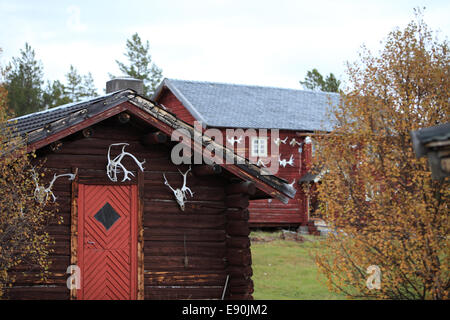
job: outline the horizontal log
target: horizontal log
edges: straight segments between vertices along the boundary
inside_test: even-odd
[[[229,195],[225,197],[225,205],[230,208],[239,208],[243,209],[248,207],[249,205],[249,197],[241,194],[236,194],[234,195]]]
[[[226,298],[226,300],[253,300],[253,297],[251,293],[244,294],[234,293],[230,293]]]
[[[189,299],[220,299],[222,294],[223,288],[222,286],[197,286],[174,287],[166,286],[168,287],[152,286],[145,286],[145,299],[164,300]]]
[[[88,154],[65,154],[61,152],[61,154],[51,154],[47,156],[46,167],[55,168],[63,169],[69,167],[75,167],[82,169],[106,170],[106,166],[108,162],[107,157],[107,149],[103,152],[96,155],[90,153]],[[152,170],[165,172],[166,171],[178,172],[177,170],[177,166],[173,164],[167,154],[161,158],[155,158],[149,153],[142,154],[129,152],[127,148],[126,151],[131,153],[140,161],[146,161],[144,168],[151,166]],[[123,157],[121,164],[124,165],[128,170],[135,171],[139,169],[135,162],[131,157]],[[112,156],[116,155],[115,152]]]
[[[227,223],[226,230],[227,234],[233,236],[248,236],[250,232],[249,226],[247,222],[243,220],[242,221],[238,221],[234,220],[235,221],[230,221]]]
[[[144,256],[182,256],[185,254],[189,257],[199,257],[222,258],[225,256],[226,250],[225,244],[220,243],[219,242],[220,246],[211,246],[197,245],[193,246],[192,243],[187,242],[185,247],[183,243],[179,242],[177,246],[144,246]]]
[[[244,266],[235,266],[229,265],[226,270],[227,274],[229,274],[231,279],[232,278],[234,277],[241,278],[251,278],[252,274],[253,276],[253,271],[251,266],[250,265]]]
[[[184,254],[183,256],[144,256],[145,270],[160,270],[164,271],[183,270],[225,270],[225,262],[223,258],[197,257],[190,257],[187,254],[187,264],[185,264],[185,258]]]
[[[211,229],[199,229],[187,228],[183,229],[157,228],[144,228],[144,239],[146,244],[148,240],[149,241],[184,241],[188,242],[192,241],[211,242],[221,242],[225,241],[225,230]]]
[[[90,127],[94,130],[94,136],[97,138],[114,139],[118,142],[130,141],[134,140],[138,140],[142,133],[138,130],[132,124],[127,124],[121,127],[121,130],[117,130],[116,123],[108,123],[110,124],[102,123],[97,124]]]
[[[250,181],[244,181],[244,182],[233,184],[228,185],[225,189],[225,193],[228,194],[243,194],[254,195],[256,191],[256,187],[254,182]]]
[[[192,170],[194,175],[200,177],[213,175],[217,175],[222,173],[222,167],[216,164],[212,165],[209,165],[205,164],[206,165],[197,165],[193,166]]]
[[[160,183],[164,181],[163,176],[163,172],[170,183],[180,184],[182,185],[183,181],[183,177],[175,167],[174,170],[166,171],[158,171],[152,167],[148,167],[144,173],[144,179],[146,185],[160,185]],[[192,175],[188,174],[187,178],[187,182],[188,186],[207,187],[224,188],[227,182],[227,181],[220,176],[197,176],[193,174]],[[183,165],[179,166],[180,171],[185,172],[190,167]]]
[[[230,286],[229,289],[230,294],[252,294],[254,291],[254,287],[253,282],[252,280],[248,280],[248,283],[246,284]]]
[[[242,248],[240,249],[249,248],[250,246],[250,241],[249,237],[245,236],[233,236],[231,237],[227,237],[226,244],[227,248]]]
[[[55,240],[55,244],[52,244],[48,246],[48,250],[49,249],[51,254],[57,256],[70,256],[70,242],[56,242]]]
[[[212,215],[216,215],[223,214],[226,209],[223,202],[195,201],[190,201],[186,204],[184,212],[180,211],[179,205],[177,204],[175,200],[148,199],[144,201],[144,209],[145,215],[152,214],[170,214],[179,215],[181,214],[186,215],[195,214],[199,215],[203,214]]]
[[[122,142],[126,142],[129,144],[125,150],[131,153],[150,153],[147,147],[142,145],[139,137],[134,138],[130,139],[125,138],[115,139],[111,137],[104,138],[100,138],[96,135],[93,137],[89,137],[89,138],[70,141],[65,141],[61,149],[61,153],[74,154],[83,154],[81,152],[84,150],[92,150],[93,154],[101,155],[102,154],[106,154],[110,145],[116,143]],[[154,153],[153,155],[163,156],[166,152],[166,151],[160,148],[160,151],[154,150],[156,148],[151,148]],[[118,146],[112,148],[111,153],[113,155],[120,153],[122,147]]]
[[[229,278],[229,286],[232,287],[249,286],[253,286],[253,282],[251,278],[250,277],[234,276]]]
[[[45,231],[48,232],[51,237],[53,237],[58,234],[70,234],[70,225],[68,224],[62,224],[60,225],[50,225],[45,228]]]
[[[225,197],[224,193],[222,188],[217,188],[213,186],[209,187],[198,187],[187,183],[187,187],[189,187],[193,193],[192,197],[187,193],[187,202],[192,201],[223,201]],[[173,191],[169,187],[164,185],[164,181],[162,177],[160,186],[152,185],[146,185],[144,189],[144,199],[151,199],[168,200],[175,199]],[[182,182],[178,184],[171,181],[169,181],[170,185],[175,189],[182,187]]]
[[[145,280],[145,285],[177,286],[219,286],[224,285],[226,278],[225,272],[199,271],[200,272],[190,271],[179,271],[175,272],[159,271],[146,271],[144,276]]]
[[[39,273],[17,272],[9,272],[8,275],[10,278],[14,279],[13,286],[20,286],[43,285],[62,285],[60,286],[66,285],[67,278],[71,275],[64,273],[53,273],[47,276],[45,281]]]
[[[66,272],[67,268],[70,264],[70,256],[58,256],[50,255],[48,259],[51,263],[48,270],[49,272],[53,272],[62,273]],[[38,265],[32,265],[23,263],[11,269],[11,271],[16,272],[22,272],[39,273],[41,269]]]
[[[250,249],[248,248],[244,249],[228,248],[226,254],[229,265],[244,266],[251,265],[252,262]]]
[[[226,212],[226,214],[228,221],[235,220],[248,220],[250,215],[248,209],[235,209],[229,208]]]
[[[152,213],[144,215],[144,227],[154,227],[177,228],[189,228],[212,229],[225,229],[226,219],[224,215],[185,215],[181,214],[175,215],[169,215],[151,214]]]
[[[35,287],[31,286],[17,287],[10,288],[7,290],[6,297],[12,300],[68,300],[69,298],[70,291],[68,290],[66,285],[62,286],[46,287]]]

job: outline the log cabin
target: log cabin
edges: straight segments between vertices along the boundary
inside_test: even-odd
[[[317,177],[309,173],[314,145],[313,135],[318,132],[325,133],[331,131],[333,123],[328,116],[329,106],[339,104],[339,94],[290,89],[208,82],[178,80],[165,78],[157,89],[152,99],[165,107],[187,123],[201,122],[204,128],[219,128],[224,134],[223,144],[238,151],[242,148],[247,159],[259,149],[263,153],[256,164],[262,166],[271,161],[280,161],[280,167],[276,174],[287,181],[298,190],[296,195],[287,205],[275,199],[260,199],[251,201],[249,208],[250,212],[250,226],[255,228],[264,227],[295,227],[302,226],[314,234],[319,234],[312,221],[310,221],[310,213],[314,207],[303,188],[303,184],[308,184],[312,188]],[[225,133],[227,128],[244,129],[270,129],[268,135],[262,139],[250,135],[239,141],[239,134],[234,137],[227,137]],[[274,153],[270,147],[274,141],[279,147]],[[270,137],[275,128],[279,131],[277,137]]]
[[[275,198],[286,203],[295,195],[295,190],[282,179],[272,175],[261,175],[261,168],[243,159],[243,163],[229,164],[202,163],[190,165],[172,163],[171,150],[180,143],[191,144],[192,154],[201,153],[207,146],[216,143],[207,137],[197,140],[189,138],[173,141],[169,138],[177,129],[193,134],[193,127],[161,106],[137,93],[142,86],[130,79],[116,79],[106,87],[110,90],[119,90],[85,101],[65,105],[13,119],[15,134],[25,137],[28,151],[36,151],[36,162],[43,162],[44,177],[39,183],[46,186],[55,174],[73,174],[72,180],[65,178],[55,179],[51,192],[55,195],[59,210],[56,214],[64,219],[62,224],[49,224],[47,231],[54,240],[49,257],[52,263],[46,280],[41,279],[38,270],[32,266],[20,265],[9,273],[16,278],[12,287],[7,290],[6,298],[14,299],[252,299],[253,288],[248,218],[249,200]],[[217,145],[230,158],[238,158],[232,149]],[[67,283],[69,277],[76,276],[75,282]]]

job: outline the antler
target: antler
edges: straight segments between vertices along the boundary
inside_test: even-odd
[[[281,140],[279,137],[275,139],[274,142],[275,144],[279,146],[281,143],[286,144],[286,142],[288,138],[289,137],[285,137],[285,139]]]
[[[233,145],[237,142],[239,144],[240,144],[242,139],[242,134],[237,140],[235,136],[234,136],[230,138],[227,137],[227,141],[231,144]]]
[[[38,178],[39,176],[35,169],[35,167],[32,167],[31,172],[32,170],[32,177],[35,183],[37,189],[39,187]]]
[[[291,166],[295,165],[294,164],[293,160],[293,156],[292,153],[288,162],[286,159],[282,159],[281,161],[281,154],[278,155],[279,163],[280,165],[284,167],[288,164]]]
[[[257,165],[261,166],[266,168],[266,164],[267,164],[271,161],[265,162],[260,158],[259,158],[257,162]]]
[[[184,173],[182,173],[178,168],[178,170],[183,177],[183,186],[180,188],[175,189],[171,187],[166,178],[165,174],[163,174],[164,180],[165,180],[164,184],[168,186],[172,191],[174,194],[176,200],[180,207],[183,212],[185,208],[184,202],[187,198],[186,196],[186,192],[190,192],[189,193],[192,198],[194,193],[193,193],[190,188],[186,186],[187,180],[187,175],[190,170],[191,172],[191,165],[188,170]]]
[[[130,156],[135,162],[138,166],[141,171],[144,171],[143,165],[145,162],[145,160],[141,162],[133,155],[130,153],[125,151],[125,147],[129,145],[128,143],[117,143],[109,145],[107,156],[108,161],[107,168],[107,174],[111,181],[117,182],[117,174],[123,171],[124,175],[122,182],[132,179],[128,175],[134,176],[134,172],[127,170],[121,162],[125,156]],[[112,146],[119,146],[122,145],[122,149],[121,153],[111,160],[110,152]]]
[[[289,184],[287,184],[295,189],[294,185],[296,180],[295,181],[295,177],[293,181],[293,182]]]
[[[38,173],[36,172],[34,166],[32,169],[32,175],[34,182],[35,180],[36,187],[34,192],[34,196],[36,200],[42,204],[47,202],[50,195],[53,199],[53,203],[54,202],[56,201],[56,197],[52,191],[51,189],[52,189],[54,183],[57,179],[61,177],[68,176],[70,180],[74,180],[77,173],[73,174],[72,173],[57,175],[55,174],[48,187],[46,188],[43,186],[39,185],[38,180]]]
[[[295,165],[294,164],[293,159],[294,161],[292,153],[289,160],[290,161],[285,162],[291,166]]]
[[[302,146],[304,144],[295,140],[297,139],[293,138],[290,142],[291,147],[292,146],[295,146],[297,144],[298,146]]]
[[[176,190],[172,188],[170,184],[169,184],[165,175],[164,173],[163,176],[165,181],[164,184],[168,186],[174,193],[175,191]]]
[[[184,198],[187,199],[186,195],[186,191],[189,192],[191,197],[193,197],[193,193],[190,188],[186,186],[187,179],[187,175],[190,170],[191,172],[191,165],[188,170],[183,174],[178,168],[178,170],[183,176],[183,185],[181,189],[181,190],[183,193]]]
[[[56,197],[51,190],[51,189],[53,185],[56,180],[57,179],[61,177],[67,176],[70,178],[67,180],[71,181],[75,179],[76,174],[68,173],[67,174],[63,174],[59,175],[54,174],[54,176],[49,185],[45,190],[48,199],[48,194],[50,194],[53,198],[53,202],[57,201],[56,200]]]

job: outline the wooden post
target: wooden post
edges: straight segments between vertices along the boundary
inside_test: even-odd
[[[72,168],[71,171],[74,174],[76,174],[75,178],[72,182],[71,187],[71,257],[70,262],[71,260],[71,265],[77,265],[78,261],[77,251],[78,243],[78,180],[79,182],[78,175],[78,168]],[[70,300],[77,300],[77,289],[70,289]]]
[[[145,295],[144,272],[144,186],[145,188],[144,173],[139,170],[138,173],[138,218],[137,216],[138,224],[138,229],[137,260],[138,266],[137,275],[138,279],[137,280],[138,285],[137,300],[144,300]]]

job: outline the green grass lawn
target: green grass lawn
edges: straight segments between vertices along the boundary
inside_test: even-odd
[[[281,232],[268,233],[266,232],[251,232],[252,245],[251,243],[254,290],[253,299],[266,299],[270,300],[297,299],[323,300],[330,299],[345,299],[345,296],[329,292],[324,280],[323,276],[318,274],[314,258],[311,254],[315,250],[321,250],[318,241],[318,237],[310,236],[305,236],[305,241],[302,242],[290,240],[283,240],[280,238]]]

